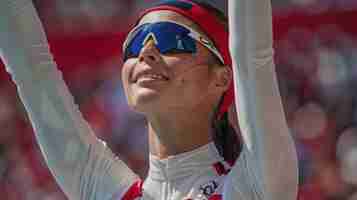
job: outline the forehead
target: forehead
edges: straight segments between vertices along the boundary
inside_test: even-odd
[[[139,20],[139,25],[146,23],[152,23],[166,21],[173,21],[183,25],[185,25],[189,27],[206,37],[208,36],[202,31],[200,27],[191,20],[184,16],[180,14],[173,11],[167,10],[157,10],[159,11],[154,11],[150,12],[142,17],[140,21]]]

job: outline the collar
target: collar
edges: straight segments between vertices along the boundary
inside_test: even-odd
[[[219,154],[213,142],[208,144],[189,152],[187,152],[173,156],[169,156],[168,158],[164,159],[160,159],[150,153],[150,166],[148,176],[148,178],[157,181],[173,181],[187,177],[190,177],[194,174],[206,169],[212,169],[212,167],[215,163],[220,162],[224,160]]]

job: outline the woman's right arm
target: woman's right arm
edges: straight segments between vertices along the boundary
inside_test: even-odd
[[[78,108],[69,92],[60,72],[58,71],[51,55],[42,25],[31,0],[0,0],[0,55],[5,63],[6,67],[16,85],[21,99],[24,104],[36,134],[36,137],[49,168],[64,192],[71,199],[110,199],[114,193],[125,192],[138,178],[122,161],[116,158],[103,141],[97,139],[89,125],[83,118]]]

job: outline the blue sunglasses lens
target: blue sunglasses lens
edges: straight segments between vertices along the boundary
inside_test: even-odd
[[[125,50],[124,61],[131,57],[136,57],[140,54],[141,50],[146,43],[149,39],[153,39],[155,43],[157,49],[163,54],[171,52],[194,53],[196,52],[196,41],[189,36],[190,30],[180,25],[174,23],[168,22],[161,22],[157,23],[149,24],[144,24],[137,29],[133,34],[132,39],[128,41],[128,45]]]

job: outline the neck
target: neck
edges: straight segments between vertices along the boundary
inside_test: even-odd
[[[212,141],[211,132],[211,116],[209,112],[204,112],[200,111],[195,111],[187,112],[177,111],[173,113],[162,114],[154,116],[148,117],[149,144],[150,152],[151,154],[156,156],[160,159],[164,159],[170,156],[179,154],[191,151],[209,143]]]

